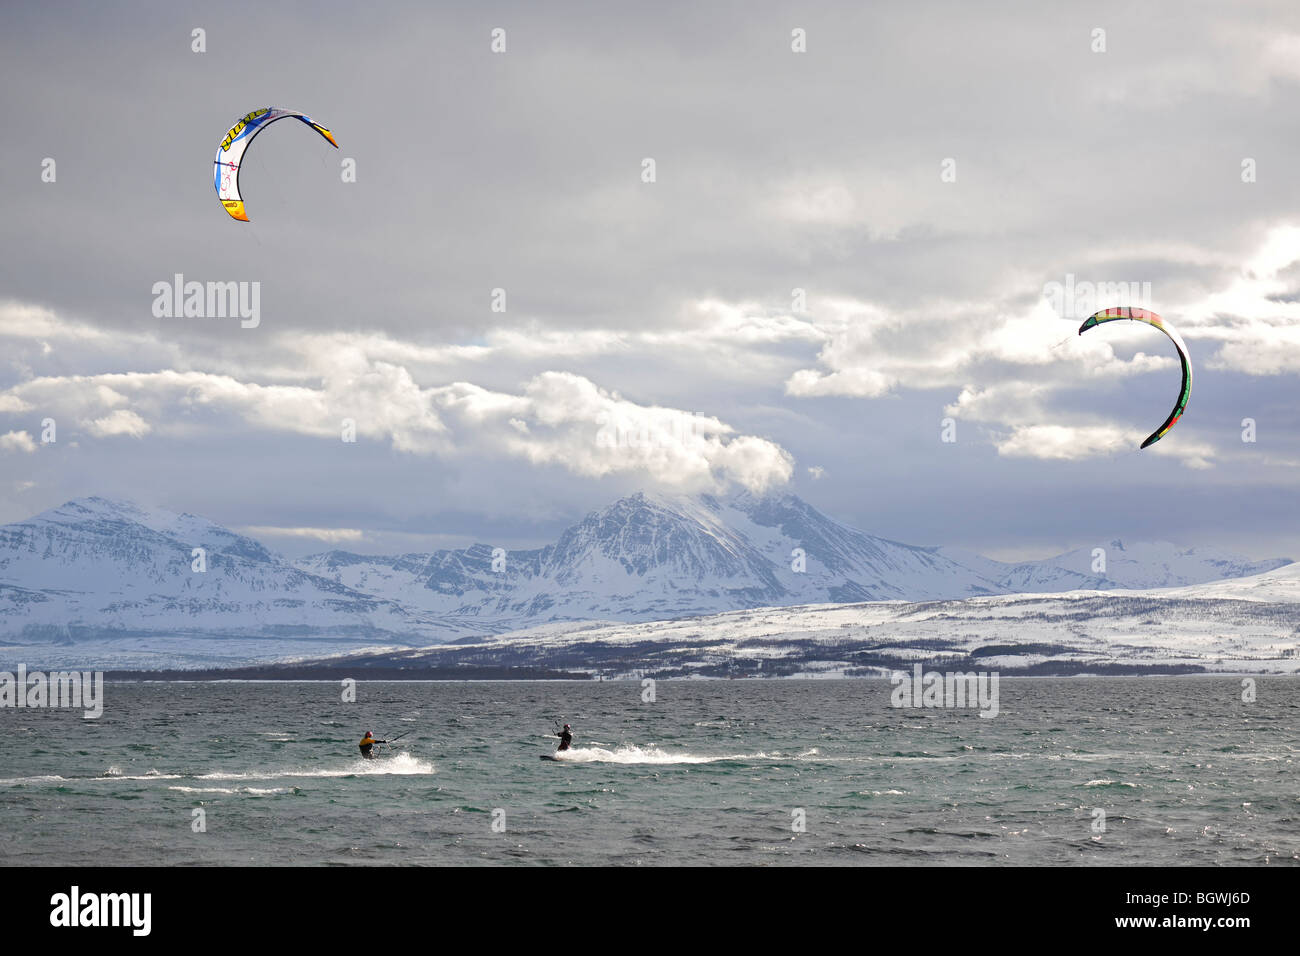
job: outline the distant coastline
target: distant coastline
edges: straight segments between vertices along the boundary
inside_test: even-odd
[[[311,666],[298,665],[195,669],[125,670],[103,671],[105,682],[338,681],[349,679],[361,681],[522,681],[585,681],[638,680],[645,676],[660,680],[684,679],[821,680],[829,679],[812,673],[681,674],[647,670],[643,675],[607,675],[532,667],[434,667],[428,668]],[[1143,676],[1203,676],[1232,677],[1231,673],[1211,671],[1193,665],[1083,664],[1073,670],[1056,664],[1012,670],[1001,669],[1002,678],[1037,677],[1041,678]],[[887,676],[879,673],[861,673],[829,678],[835,680],[885,680]],[[1292,675],[1255,673],[1248,676],[1265,677]],[[931,662],[926,667],[938,669],[938,662]]]

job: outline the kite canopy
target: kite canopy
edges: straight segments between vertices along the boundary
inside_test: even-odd
[[[1176,330],[1153,312],[1139,308],[1117,307],[1100,311],[1088,318],[1079,328],[1079,334],[1106,322],[1124,319],[1146,323],[1158,329],[1171,339],[1178,351],[1182,370],[1182,383],[1176,404],[1165,422],[1145,440],[1140,447],[1144,449],[1164,436],[1182,416],[1189,400],[1192,382],[1192,371],[1189,354],[1185,344]]]
[[[338,144],[329,130],[312,121],[306,114],[291,110],[276,108],[263,108],[248,113],[229,130],[217,148],[214,164],[214,187],[227,212],[237,220],[248,221],[239,189],[239,171],[243,156],[251,142],[262,130],[275,121],[289,117],[297,118],[318,132],[337,149]]]

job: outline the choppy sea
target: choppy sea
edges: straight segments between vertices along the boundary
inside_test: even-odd
[[[1002,679],[998,716],[983,719],[976,710],[893,707],[888,680],[660,681],[651,696],[639,682],[361,682],[348,703],[338,682],[109,683],[98,720],[67,710],[0,709],[0,863],[7,865],[953,865],[1296,865],[1300,860],[1300,679],[1260,678],[1249,702],[1237,677]],[[554,750],[556,721],[573,724],[576,744],[564,762],[538,760]],[[366,729],[396,741],[375,760],[362,761],[355,746]]]

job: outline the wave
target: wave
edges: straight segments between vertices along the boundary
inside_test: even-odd
[[[272,769],[242,772],[180,773],[162,773],[154,769],[140,775],[124,775],[115,765],[99,776],[69,777],[53,775],[0,779],[0,786],[54,783],[110,781],[117,782],[168,780],[266,780],[282,778],[318,778],[381,775],[428,775],[436,772],[433,762],[419,759],[401,752],[393,756],[366,760],[359,757],[342,767],[310,769]]]
[[[669,753],[655,746],[641,747],[633,745],[623,745],[614,750],[597,747],[575,748],[553,754],[559,762],[669,765],[674,764],[705,764],[723,761],[736,761],[775,758],[764,753],[711,756],[688,753]]]
[[[244,787],[227,788],[219,787],[206,787],[168,786],[168,790],[189,793],[228,794],[237,794],[242,793],[252,795],[277,795],[295,793],[299,792],[297,787],[280,787],[266,788]]]
[[[56,775],[41,775],[30,777],[0,779],[0,786],[48,783],[110,781],[144,781],[182,779],[188,775],[182,774],[165,774],[155,771],[140,775],[124,775],[120,773],[105,773],[97,776],[67,777]]]
[[[436,773],[432,761],[424,761],[405,753],[400,753],[392,756],[367,760],[360,758],[343,767],[323,768],[303,770],[275,770],[240,772],[218,772],[196,775],[197,780],[222,780],[296,778],[317,778],[374,775],[424,775]]]
[[[29,784],[34,783],[50,783],[65,782],[71,779],[56,775],[41,775],[32,777],[7,778],[0,779],[0,786]]]
[[[1111,786],[1133,788],[1137,788],[1137,784],[1112,780],[1107,778],[1089,780],[1087,783],[1080,785],[1086,787],[1106,787]]]

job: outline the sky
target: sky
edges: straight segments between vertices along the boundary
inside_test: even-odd
[[[249,4],[9,4],[0,9],[0,110],[0,523],[17,521],[81,495],[99,495],[203,515],[292,556],[339,547],[367,553],[424,550],[486,540],[536,547],[587,513],[635,491],[794,493],[844,523],[905,543],[967,547],[1003,559],[1039,557],[1119,538],[1227,548],[1251,557],[1300,557],[1300,377],[1300,9],[1289,3],[689,3],[499,3]],[[250,222],[231,220],[216,197],[209,163],[225,133],[251,109],[300,109],[334,133],[338,149],[292,118],[267,127],[246,154],[239,179]],[[1137,447],[1169,414],[1181,382],[1173,344],[1152,327],[1124,321],[1075,335],[1091,310],[1130,303],[1156,310],[1185,338],[1196,373],[1186,416],[1155,446]],[[180,274],[183,283],[241,283],[246,316],[189,315],[160,299]]]

